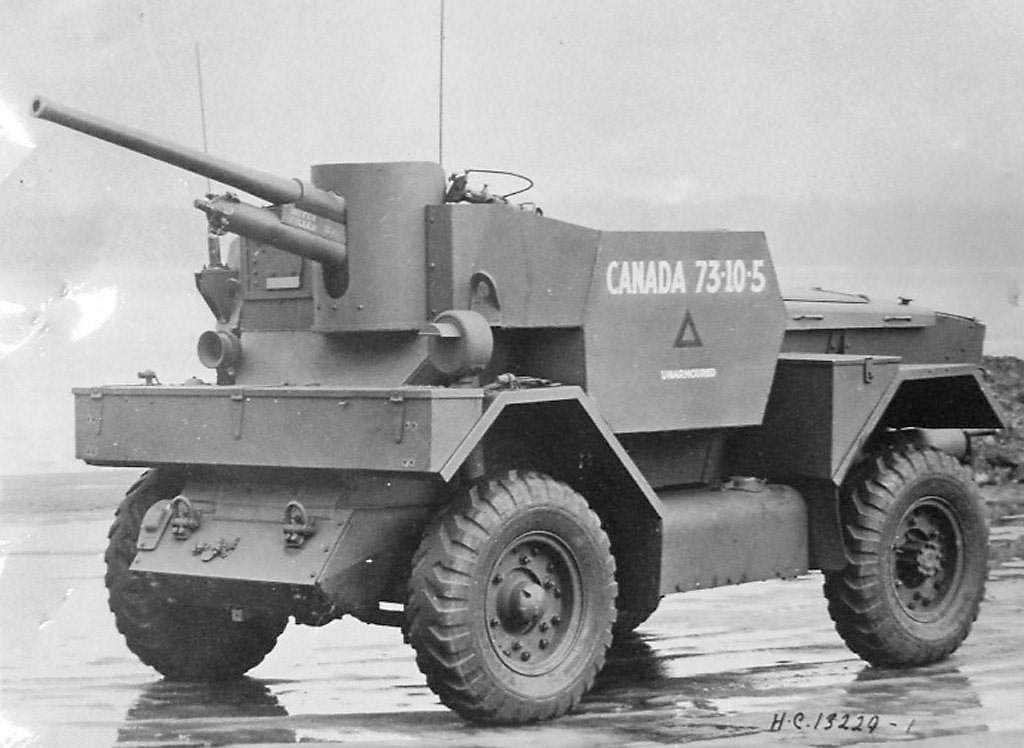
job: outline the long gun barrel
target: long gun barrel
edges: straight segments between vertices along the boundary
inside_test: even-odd
[[[55,123],[231,186],[275,204],[293,203],[299,208],[340,223],[344,223],[346,208],[344,198],[311,185],[299,179],[289,179],[234,164],[230,162],[127,127],[123,127],[105,120],[36,96],[31,105],[32,116]]]

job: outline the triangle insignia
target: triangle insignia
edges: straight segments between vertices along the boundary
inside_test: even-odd
[[[675,340],[674,347],[678,348],[695,347],[700,347],[703,345],[701,339],[689,310],[687,310],[682,324]]]

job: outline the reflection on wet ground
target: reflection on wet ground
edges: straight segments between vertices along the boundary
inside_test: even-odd
[[[331,742],[391,745],[423,740],[452,745],[511,745],[526,742],[566,745],[648,745],[715,740],[717,745],[775,742],[815,745],[837,745],[958,735],[962,737],[986,731],[1000,722],[986,720],[1008,709],[1022,693],[1021,676],[980,672],[980,681],[1011,687],[994,709],[986,709],[979,691],[955,661],[908,671],[875,670],[848,659],[797,662],[697,675],[674,675],[681,661],[701,655],[683,652],[668,655],[658,646],[667,639],[641,634],[617,643],[593,691],[574,714],[555,723],[525,728],[481,728],[465,725],[444,710],[317,714],[304,709],[300,698],[291,712],[281,703],[302,690],[302,682],[248,679],[236,684],[206,686],[155,682],[144,687],[117,732],[117,744],[134,746],[260,744]],[[343,692],[348,684],[338,682],[335,686]]]
[[[952,663],[899,672],[878,670],[847,662],[808,662],[675,678],[671,663],[648,637],[639,635],[617,643],[596,686],[576,713],[558,722],[529,728],[479,728],[466,725],[443,710],[322,715],[297,709],[291,714],[277,694],[290,692],[297,683],[249,678],[237,683],[206,685],[154,682],[144,686],[117,731],[116,744],[136,746],[173,745],[249,745],[330,742],[390,745],[421,741],[458,745],[511,745],[526,742],[565,745],[647,745],[715,740],[718,746],[723,738],[750,739],[752,746],[775,740],[813,745],[837,745],[950,735],[964,736],[987,731],[982,700],[968,676]],[[814,740],[802,740],[806,732],[814,734]]]
[[[956,656],[942,664],[904,671],[872,670],[843,647],[826,614],[819,575],[671,597],[637,634],[616,644],[594,689],[575,712],[557,722],[522,728],[485,728],[467,725],[442,707],[428,689],[398,631],[343,620],[318,630],[291,625],[267,660],[239,683],[203,685],[167,683],[136,661],[123,644],[106,609],[102,560],[106,510],[70,515],[53,514],[48,521],[6,514],[0,522],[0,601],[0,746],[156,746],[310,744],[505,746],[528,744],[570,746],[646,746],[714,741],[713,746],[809,745],[826,746],[913,740],[936,745],[1024,745],[1024,563],[1015,559],[993,571],[976,631]]]
[[[162,681],[146,686],[126,715],[117,735],[118,744],[143,744],[178,743],[208,745],[225,745],[229,743],[296,743],[296,732],[285,725],[278,726],[278,718],[288,717],[288,713],[265,683],[247,678],[238,682],[226,684],[181,684]]]

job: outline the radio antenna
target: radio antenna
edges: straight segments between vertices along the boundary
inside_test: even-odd
[[[195,52],[195,60],[197,77],[199,105],[200,109],[203,149],[204,153],[208,153],[207,130],[203,85],[200,49],[198,41],[196,41],[194,46]],[[207,193],[212,193],[211,179],[207,176]]]
[[[205,99],[204,95],[200,51],[199,44],[197,40],[194,45],[201,124],[204,153],[208,153],[207,128],[205,112]],[[211,229],[208,233],[207,240],[209,268],[224,268],[220,245],[219,235],[212,230],[212,223]],[[212,197],[212,188],[211,179],[206,177],[207,195]]]
[[[438,159],[439,163],[443,164],[443,139],[444,117],[444,83],[445,61],[444,50],[445,52],[445,0],[440,0],[439,56],[439,84],[438,107]]]

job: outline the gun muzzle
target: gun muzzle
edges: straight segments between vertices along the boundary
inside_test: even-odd
[[[343,197],[316,187],[302,180],[285,178],[235,164],[226,160],[123,126],[47,100],[36,96],[31,105],[31,115],[164,162],[244,191],[269,202],[278,204],[293,203],[302,209],[342,224],[346,218],[346,205]]]

